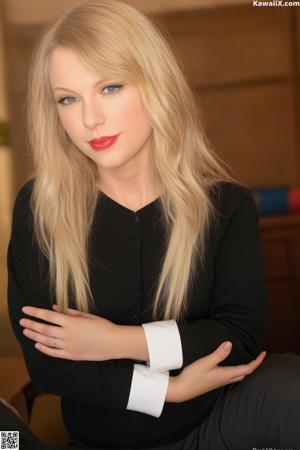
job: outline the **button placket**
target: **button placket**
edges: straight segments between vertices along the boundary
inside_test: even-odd
[[[135,224],[135,233],[133,237],[135,244],[135,251],[134,260],[136,268],[136,289],[134,295],[135,299],[136,309],[135,313],[132,315],[133,319],[137,319],[139,315],[139,312],[141,308],[141,264],[140,266],[141,260],[141,217],[138,215],[134,215],[133,220]]]

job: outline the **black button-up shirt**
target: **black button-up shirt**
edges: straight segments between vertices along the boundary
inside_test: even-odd
[[[74,361],[51,357],[35,349],[33,341],[23,335],[19,321],[24,315],[20,309],[25,305],[52,309],[48,283],[48,264],[38,247],[33,232],[33,220],[29,205],[33,178],[21,188],[16,199],[13,212],[12,231],[7,253],[8,275],[8,305],[10,318],[14,332],[21,346],[32,381],[41,391],[60,395],[62,399],[62,413],[69,432],[80,441],[94,447],[120,449],[141,450],[177,441],[203,421],[210,411],[218,395],[225,387],[219,388],[184,403],[166,403],[159,418],[139,412],[126,409],[130,391],[135,360],[126,359],[99,361]],[[177,375],[187,365],[199,358],[213,352],[224,340],[230,340],[234,347],[223,365],[236,365],[248,362],[256,357],[259,352],[266,332],[268,305],[260,237],[257,207],[249,191],[231,183],[221,183],[221,196],[212,189],[212,196],[219,212],[219,220],[212,225],[207,243],[207,260],[205,270],[200,268],[188,298],[188,314],[184,321],[177,321],[183,351],[183,365],[181,369],[170,370],[170,375]],[[104,194],[99,198],[92,228],[89,265],[91,289],[98,314],[118,324],[137,325],[153,321],[150,314],[154,291],[162,263],[161,259],[165,250],[166,236],[161,222],[160,203],[158,198],[134,213]]]

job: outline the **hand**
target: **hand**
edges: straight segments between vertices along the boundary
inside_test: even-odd
[[[200,358],[187,366],[183,370],[178,376],[172,377],[174,379],[170,385],[170,389],[167,393],[166,401],[175,402],[183,402],[191,399],[222,386],[240,381],[253,372],[262,362],[266,355],[265,351],[261,352],[256,358],[247,364],[235,366],[217,366],[220,362],[227,358],[232,348],[226,350],[223,343],[212,353],[207,356]]]
[[[53,326],[27,319],[22,319],[19,323],[26,328],[22,331],[28,338],[36,341],[35,347],[40,351],[50,356],[72,360],[79,360],[100,361],[112,359],[114,358],[115,329],[117,325],[99,316],[68,308],[66,314],[46,309],[42,309],[31,306],[21,310],[29,315],[57,325]],[[56,305],[53,305],[54,310],[58,309]]]

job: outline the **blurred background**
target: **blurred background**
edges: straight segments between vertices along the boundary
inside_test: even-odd
[[[146,12],[164,27],[172,38],[188,79],[199,100],[199,113],[214,149],[240,179],[252,188],[260,211],[260,224],[271,311],[271,325],[265,347],[270,352],[293,352],[300,355],[300,117],[300,7],[258,7],[248,0],[133,0],[127,2]],[[24,122],[24,103],[28,64],[33,46],[48,21],[83,1],[75,0],[1,0],[0,5],[0,206],[1,210],[0,231],[0,333],[0,395],[13,404],[34,432],[48,443],[64,443],[64,433],[57,397],[35,392],[30,383],[19,346],[12,332],[8,318],[6,302],[7,277],[6,266],[6,254],[10,231],[12,210],[16,194],[32,172],[32,160],[26,145]]]

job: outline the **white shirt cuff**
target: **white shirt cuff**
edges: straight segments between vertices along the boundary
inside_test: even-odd
[[[148,366],[141,364],[134,364],[134,369],[128,403],[126,409],[137,411],[157,417],[161,415],[163,408],[167,391],[169,379],[169,372],[153,372]]]
[[[160,321],[152,322],[142,324],[146,337],[150,362],[147,362],[148,367],[155,371],[163,371],[181,368],[183,364],[183,357],[181,339],[177,324],[175,320],[164,320]]]

